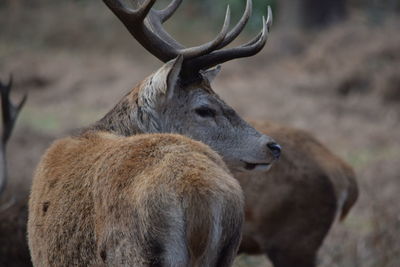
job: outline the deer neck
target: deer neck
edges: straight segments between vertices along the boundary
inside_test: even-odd
[[[147,132],[141,126],[141,125],[138,119],[140,112],[137,101],[138,101],[138,89],[136,88],[129,93],[111,110],[101,119],[84,131],[104,131],[123,136],[130,136]]]

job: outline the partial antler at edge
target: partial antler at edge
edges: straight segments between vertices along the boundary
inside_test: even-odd
[[[7,85],[3,84],[0,80],[0,93],[1,97],[2,117],[2,136],[0,144],[0,171],[1,169],[0,178],[0,196],[5,189],[7,181],[7,175],[6,152],[6,146],[8,141],[10,137],[16,121],[20,112],[26,101],[27,95],[25,94],[20,102],[16,105],[13,104],[10,98],[10,93],[12,86],[12,77],[11,75],[9,81]]]

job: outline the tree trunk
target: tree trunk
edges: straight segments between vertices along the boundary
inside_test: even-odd
[[[303,0],[303,4],[301,6],[301,11],[302,25],[307,28],[319,28],[327,26],[342,20],[346,18],[347,13],[346,6],[346,0]]]
[[[308,29],[312,29],[325,27],[346,18],[347,14],[347,8],[346,10],[347,0],[279,0],[278,3],[278,21],[280,26],[292,28],[301,27]]]

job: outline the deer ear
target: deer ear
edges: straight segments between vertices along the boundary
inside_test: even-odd
[[[183,56],[179,55],[178,57],[164,64],[158,71],[154,73],[145,85],[145,90],[149,92],[148,97],[163,97],[168,100],[173,96],[178,79],[182,68]]]
[[[166,80],[167,89],[166,96],[167,94],[167,99],[171,99],[173,95],[181,70],[183,61],[183,57],[184,56],[180,55],[178,57],[173,60],[172,60],[166,64],[169,70],[168,69],[167,82]]]
[[[216,65],[218,66],[205,70],[201,70],[200,73],[202,77],[210,83],[212,82],[219,73],[221,70],[221,65]]]
[[[140,86],[138,94],[138,108],[140,114],[139,119],[139,127],[145,132],[158,132],[160,128],[159,113],[160,109],[164,108],[172,97],[177,89],[177,83],[182,66],[183,59],[182,55],[166,63],[152,75],[145,80]]]
[[[167,100],[171,99],[177,86],[176,87],[177,83],[182,66],[183,58],[182,56],[178,56],[178,57],[166,63],[144,82],[141,86],[139,92],[138,102],[139,106],[143,108],[145,107],[151,109],[151,108],[155,109],[160,106],[166,103]]]

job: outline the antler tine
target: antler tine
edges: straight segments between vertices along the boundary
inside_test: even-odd
[[[265,23],[267,28],[266,29],[268,35],[270,30],[270,29],[272,25],[273,17],[272,12],[270,7],[268,5],[268,10],[267,21]],[[240,46],[241,47],[253,45],[254,43],[258,42],[261,37],[262,33],[262,31],[257,35],[252,40],[245,44]]]
[[[129,21],[133,22],[134,21],[138,22],[139,21],[143,21],[150,11],[154,4],[155,4],[156,0],[145,0],[145,2],[136,9],[135,10],[130,8],[129,8],[120,1],[122,0],[103,0],[103,1],[117,16],[118,17],[122,17]]]
[[[252,0],[247,0],[245,10],[241,18],[237,24],[235,26],[227,35],[225,39],[218,47],[218,49],[222,48],[230,44],[243,30],[252,14]]]
[[[27,95],[25,94],[19,103],[16,105],[13,104],[10,99],[10,93],[12,86],[13,80],[11,74],[8,85],[3,85],[0,81],[0,88],[2,107],[3,126],[2,143],[5,146],[10,136],[14,126],[16,120],[19,114],[27,99]]]
[[[267,30],[268,27],[264,15],[262,18],[263,23],[263,27],[261,32],[259,33],[257,37],[247,43],[242,45],[237,48],[242,49],[246,49],[257,50],[253,52],[255,53],[258,53],[265,45],[268,37],[268,33],[269,33]]]
[[[157,10],[156,12],[160,18],[161,22],[163,23],[169,19],[175,12],[179,7],[183,1],[184,0],[172,0],[168,6],[162,10]]]
[[[209,53],[215,50],[223,41],[224,43],[225,38],[228,33],[229,26],[230,22],[230,8],[228,4],[227,8],[224,23],[222,28],[220,32],[215,39],[205,44],[195,47],[187,48],[180,50],[179,49],[179,54],[183,55],[185,59],[186,58],[193,58],[208,54]]]
[[[140,20],[144,20],[150,11],[154,4],[155,4],[156,0],[146,0],[142,6],[133,13],[137,16],[137,18]]]
[[[154,32],[154,29],[158,29],[161,28],[161,22],[156,16],[155,11],[150,9],[154,4],[156,0],[146,0],[142,5],[143,0],[138,2],[138,9],[134,10],[127,7],[119,0],[102,0],[120,20],[125,25],[128,30],[141,45],[152,54],[162,61],[166,62],[174,58],[178,55],[177,50],[184,47],[177,42],[164,31],[160,31],[163,35]]]
[[[245,44],[241,46],[233,48],[215,51],[211,53],[201,57],[192,59],[192,60],[185,62],[185,67],[188,68],[187,73],[193,72],[195,70],[206,69],[216,65],[221,64],[230,60],[237,58],[249,57],[254,55],[258,53],[265,46],[268,36],[270,27],[272,23],[272,12],[268,6],[268,16],[266,21],[264,16],[263,19],[263,28],[260,34],[256,38]]]

